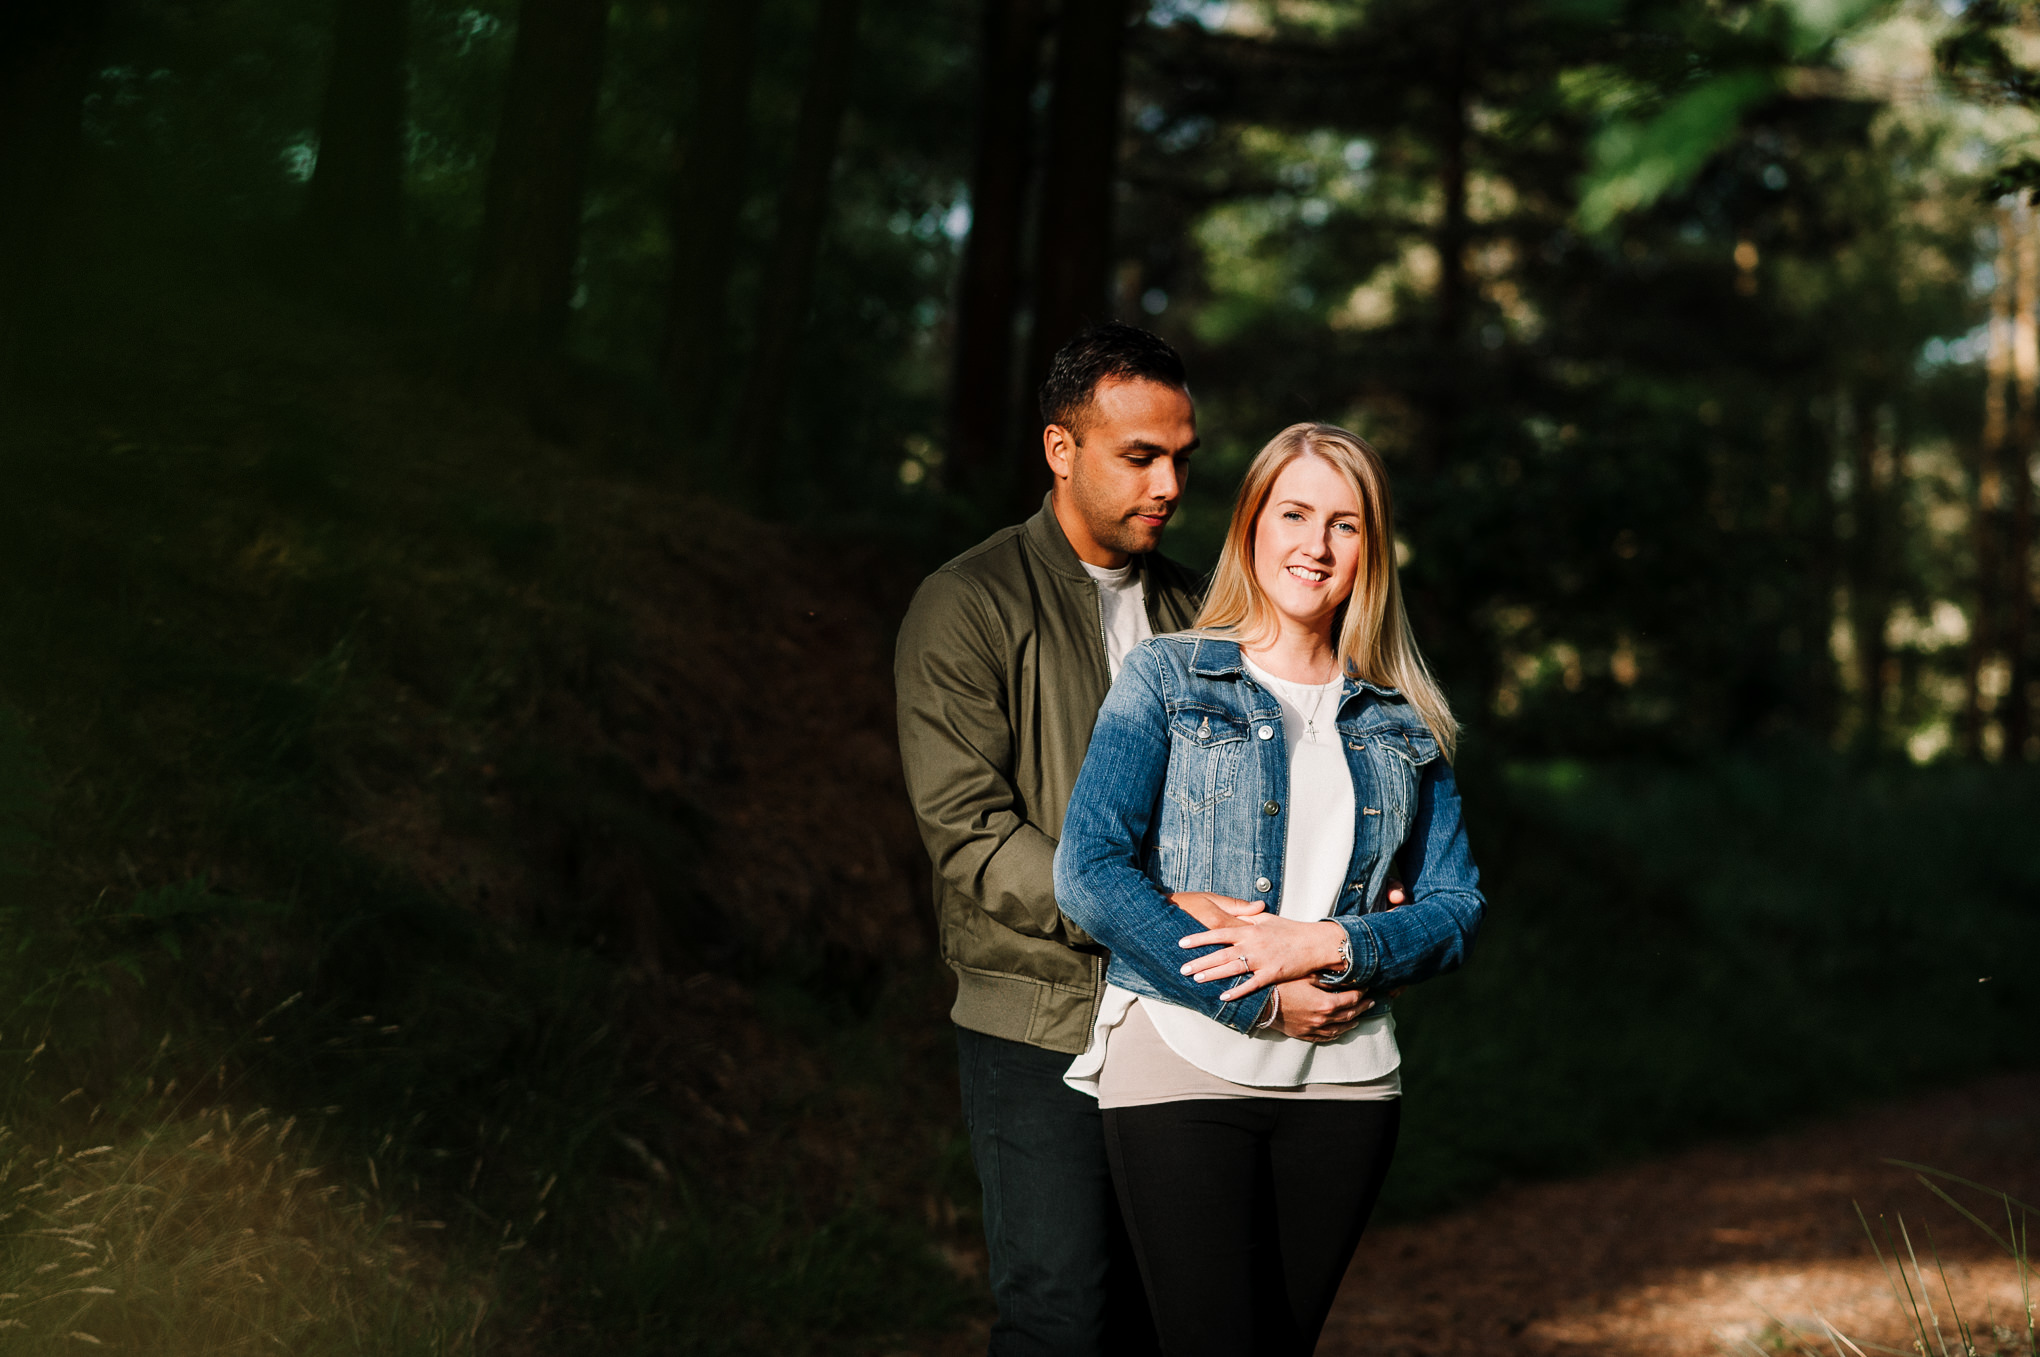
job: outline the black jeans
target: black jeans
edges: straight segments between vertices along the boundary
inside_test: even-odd
[[[1401,1102],[1253,1099],[1183,1101],[1114,1109],[1104,1113],[1110,1162],[1165,1353],[1172,1357],[1298,1357],[1312,1353],[1343,1276],[1384,1183],[1397,1138]]]
[[[999,1313],[988,1346],[993,1357],[1141,1357],[1158,1352],[1152,1322],[1112,1185],[1098,1103],[1062,1082],[1073,1057],[961,1028],[957,1029],[963,1107],[982,1190],[992,1289]]]

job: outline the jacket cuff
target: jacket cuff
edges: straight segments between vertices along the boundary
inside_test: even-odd
[[[1365,917],[1360,915],[1339,916],[1334,920],[1346,930],[1351,950],[1351,964],[1344,973],[1331,977],[1320,976],[1320,983],[1332,988],[1347,989],[1368,987],[1378,978],[1380,963],[1380,946]]]
[[[1263,1015],[1272,992],[1268,990],[1260,990],[1234,1000],[1220,1002],[1213,1018],[1222,1025],[1236,1032],[1244,1034],[1252,1031]]]

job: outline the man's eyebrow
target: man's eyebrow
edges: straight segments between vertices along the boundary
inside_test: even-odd
[[[1201,444],[1201,437],[1192,440],[1180,448],[1173,449],[1148,440],[1134,440],[1122,445],[1120,450],[1122,454],[1144,453],[1149,455],[1168,456],[1186,455],[1195,451]]]

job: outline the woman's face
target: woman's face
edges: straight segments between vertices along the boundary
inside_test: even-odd
[[[1275,612],[1298,624],[1326,633],[1357,582],[1366,544],[1361,502],[1343,475],[1322,458],[1307,454],[1295,458],[1278,474],[1254,527],[1254,575]]]

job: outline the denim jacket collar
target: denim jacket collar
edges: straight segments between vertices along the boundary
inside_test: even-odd
[[[1201,634],[1196,640],[1189,663],[1190,671],[1201,677],[1212,678],[1245,676],[1244,659],[1238,642]],[[1400,690],[1347,675],[1341,702],[1363,689],[1388,698],[1401,698]]]

